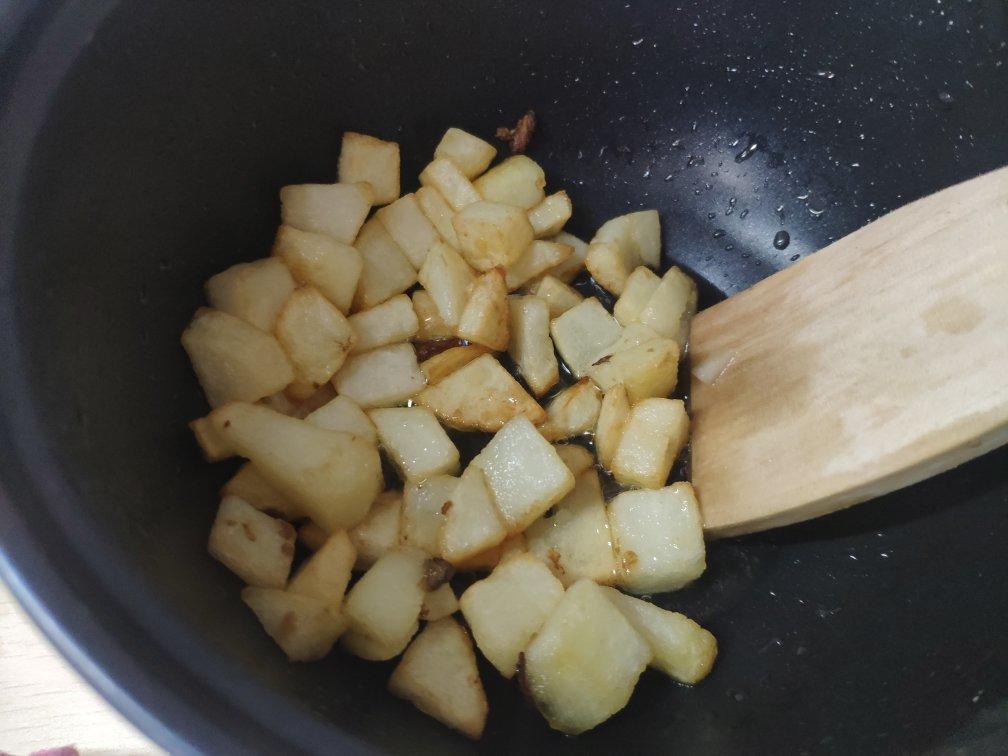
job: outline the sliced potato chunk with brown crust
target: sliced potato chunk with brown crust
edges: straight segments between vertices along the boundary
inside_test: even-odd
[[[415,193],[416,199],[422,211],[436,229],[443,240],[453,247],[458,248],[458,241],[452,221],[455,212],[448,204],[438,190],[432,186],[421,186]]]
[[[455,337],[455,329],[444,322],[437,305],[430,293],[423,289],[418,289],[412,293],[412,302],[418,323],[418,329],[415,337],[415,341],[434,341],[447,339]],[[464,306],[464,300],[460,303]],[[470,281],[472,276],[470,271]]]
[[[668,339],[655,339],[635,347],[618,352],[600,360],[589,369],[589,375],[603,391],[607,391],[620,382],[624,385],[631,405],[648,397],[667,397],[674,390],[677,380],[679,349],[675,341]]]
[[[625,425],[629,416],[630,402],[625,388],[622,383],[617,383],[604,393],[596,426],[594,440],[599,463],[607,470],[611,470],[613,459],[620,442]]]
[[[290,524],[259,511],[246,502],[234,496],[228,496],[222,500],[212,527],[208,543],[209,553],[248,584],[264,587],[281,588],[286,584],[294,552],[295,531]]]
[[[555,268],[551,269],[548,273],[564,283],[568,283],[584,270],[589,245],[584,241],[569,233],[562,231],[555,236],[551,240],[555,242],[571,246],[573,250],[573,254]]]
[[[559,392],[546,407],[547,419],[539,428],[543,436],[550,441],[557,441],[588,433],[594,430],[601,406],[601,393],[590,379],[586,378]]]
[[[419,365],[426,378],[428,386],[432,386],[489,351],[486,347],[479,345],[468,345],[449,348],[425,360]]]
[[[459,243],[459,249],[469,264],[478,271],[487,271],[499,266],[506,267],[517,263],[534,238],[533,231],[526,214],[518,207],[493,202],[481,201],[466,206],[454,216],[453,223]]]
[[[503,276],[498,268],[479,276],[470,288],[468,299],[461,315],[457,329],[458,337],[485,346],[494,351],[501,351],[507,348],[509,340],[509,322],[508,295]]]
[[[649,268],[641,265],[631,273],[627,279],[623,292],[617,300],[614,307],[613,313],[618,322],[625,327],[639,321],[640,314],[661,282],[661,278]]]

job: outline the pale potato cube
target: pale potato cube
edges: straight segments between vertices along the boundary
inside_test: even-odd
[[[464,472],[443,509],[444,523],[439,536],[439,554],[453,564],[458,564],[501,543],[505,538],[507,533],[482,469],[471,464]]]
[[[485,173],[473,182],[473,186],[484,199],[492,202],[515,206],[527,211],[542,202],[545,196],[544,189],[546,181],[544,171],[536,162],[524,155],[513,155]]]
[[[571,373],[579,379],[587,375],[597,355],[619,339],[622,329],[620,325],[596,298],[590,297],[551,321],[551,333],[554,344]]]
[[[436,475],[457,473],[459,465],[459,452],[431,411],[423,407],[372,409],[368,415],[376,427],[381,444],[393,462],[405,481],[419,480]]]
[[[655,489],[663,487],[667,480],[673,463],[688,440],[689,420],[682,400],[650,398],[642,400],[632,407],[611,465],[612,473],[621,485]]]
[[[416,334],[419,328],[418,320],[411,299],[402,293],[370,309],[352,315],[348,320],[356,337],[353,352],[363,352],[382,346],[408,340]]]
[[[559,369],[549,332],[550,320],[549,308],[544,300],[536,296],[511,296],[509,300],[509,328],[511,337],[508,350],[522,377],[535,396],[542,396],[559,381]]]
[[[400,654],[403,649],[401,642],[383,642],[363,632],[357,630],[348,624],[347,628],[340,638],[340,643],[347,652],[369,661],[387,661]],[[419,620],[412,625],[407,634],[411,638],[419,629]]]
[[[373,192],[373,205],[384,205],[393,201],[399,196],[400,178],[400,152],[398,143],[381,140],[371,136],[352,132],[344,132],[338,166],[338,174],[340,183],[350,183],[365,182],[371,185]]]
[[[620,565],[619,584],[631,593],[648,594],[677,590],[700,576],[706,567],[701,514],[692,487],[689,483],[677,483],[658,490],[640,490],[621,493],[610,502],[608,513],[614,545]]]
[[[428,387],[434,385],[479,357],[488,353],[488,348],[478,345],[468,345],[452,347],[429,358],[419,365],[426,378]]]
[[[509,205],[486,201],[480,201],[466,206],[454,216],[453,223],[459,243],[459,249],[469,264],[478,271],[486,271],[498,266],[507,267],[517,262],[535,238],[526,214],[520,209]]]
[[[588,379],[583,379],[575,384],[559,392],[546,407],[547,419],[539,428],[540,432],[547,440],[556,441],[591,432],[595,428],[601,405],[601,394],[595,385]]]
[[[419,288],[412,294],[412,303],[418,323],[418,329],[415,337],[417,341],[429,341],[446,339],[455,337],[455,328],[445,323],[436,303],[428,291]],[[461,307],[464,307],[464,294],[458,313],[461,314]],[[472,274],[470,270],[469,274],[471,282]]]
[[[695,282],[677,267],[673,266],[663,276],[660,283],[639,314],[638,320],[665,337],[675,339],[680,346],[680,350],[684,350],[689,334],[690,322],[697,309],[697,288]]]
[[[626,595],[613,588],[604,588],[606,595],[650,647],[653,657],[649,666],[659,670],[681,683],[694,684],[706,677],[714,663],[717,653],[717,643],[714,636],[695,622],[680,613],[668,611],[646,601]]]
[[[431,186],[421,186],[415,193],[416,200],[424,214],[434,227],[445,242],[454,247],[458,248],[458,241],[452,221],[455,212],[448,204],[438,190]]]
[[[554,445],[555,450],[570,470],[573,475],[577,478],[583,473],[595,466],[595,459],[589,450],[579,444],[573,443],[560,443]]]
[[[505,521],[509,534],[521,532],[555,503],[572,490],[575,482],[573,476],[556,451],[539,433],[533,424],[524,416],[517,416],[504,425],[471,463],[483,469],[497,506]]]
[[[639,323],[631,323],[623,328],[619,339],[600,353],[594,361],[593,366],[602,364],[616,353],[632,349],[661,337],[650,328]]]
[[[289,226],[279,226],[272,252],[285,263],[296,281],[301,284],[314,286],[345,314],[349,312],[359,283],[364,261],[356,248],[336,241],[325,235],[303,231]]]
[[[540,406],[491,354],[486,354],[473,360],[432,386],[428,386],[416,396],[417,402],[433,411],[444,424],[458,430],[497,431],[514,417],[523,416],[535,423],[541,423],[547,414]]]
[[[206,417],[202,417],[190,422],[189,425],[204,457],[209,462],[217,462],[234,456],[234,452],[228,445],[213,429],[212,425]]]
[[[440,240],[440,235],[421,209],[414,194],[407,194],[386,207],[379,209],[376,213],[376,217],[384,226],[392,238],[405,254],[416,270],[422,267],[430,248]]]
[[[524,675],[526,686],[538,708],[552,728],[570,735],[575,735],[595,727],[626,706],[638,680],[651,658],[650,649],[619,610],[609,601],[603,588],[588,580],[581,580],[571,586],[525,651]]]
[[[341,367],[356,342],[355,333],[344,315],[317,290],[312,287],[303,287],[293,293],[278,317],[276,327],[276,337],[287,354],[298,379],[315,384],[325,383]]]
[[[633,271],[627,279],[623,292],[617,300],[614,307],[613,313],[618,322],[625,327],[638,322],[640,314],[661,282],[661,278],[649,268],[641,266]]]
[[[280,259],[268,258],[248,263],[240,263],[210,278],[205,285],[205,293],[211,307],[238,317],[265,332],[271,333],[280,311],[295,287],[295,282],[286,266]]]
[[[647,397],[668,397],[677,383],[679,348],[675,341],[668,339],[654,339],[636,347],[618,352],[592,366],[588,374],[603,391],[607,391],[620,382],[624,384],[630,403],[634,404]]]
[[[364,520],[347,533],[356,551],[357,557],[354,568],[358,570],[365,570],[375,563],[379,558],[399,545],[403,499],[401,492],[389,490],[379,494]]]
[[[362,257],[363,265],[359,284],[354,297],[354,308],[359,311],[371,308],[390,298],[407,290],[417,281],[417,272],[407,257],[376,218],[372,218],[362,228],[355,244]]]
[[[575,488],[553,507],[553,511],[530,525],[525,534],[528,551],[544,562],[566,587],[584,577],[601,584],[615,583],[617,567],[604,500],[596,469],[589,469],[578,476]]]
[[[573,248],[567,245],[557,243],[552,241],[536,240],[527,247],[518,260],[507,268],[506,280],[508,291],[514,291],[551,268],[568,257],[573,253]]]
[[[643,264],[655,268],[660,267],[660,224],[657,211],[649,210],[629,214],[610,220],[600,228],[590,244],[585,264],[598,283],[615,294],[621,295],[632,271]]]
[[[329,533],[311,521],[307,521],[297,529],[298,539],[305,547],[311,551],[315,551],[321,547],[329,537]]]
[[[418,274],[419,281],[429,294],[435,303],[442,319],[446,325],[452,328],[458,325],[463,310],[467,301],[469,288],[475,280],[475,273],[455,249],[443,243],[438,243],[431,249],[425,262]]]
[[[363,519],[383,484],[380,458],[375,445],[351,435],[319,428],[305,421],[285,416],[261,406],[243,403],[233,403],[216,410],[209,416],[217,433],[223,436],[237,452],[251,461],[263,478],[315,522],[330,532],[355,525]]]
[[[338,609],[342,602],[357,557],[355,549],[345,530],[339,530],[332,534],[302,565],[290,581],[287,588],[289,592],[307,596],[323,601]]]
[[[336,396],[324,405],[310,413],[304,418],[307,422],[321,428],[348,433],[373,444],[377,444],[377,432],[373,424],[364,411],[351,399],[345,396]]]
[[[282,390],[294,379],[294,371],[279,342],[273,337],[234,315],[208,308],[200,308],[182,335],[181,342],[191,361],[200,384],[211,407],[219,407],[229,402],[238,401],[253,402]]]
[[[444,583],[439,587],[426,593],[421,610],[420,619],[432,623],[449,616],[459,610],[458,601],[450,583]]]
[[[570,286],[551,275],[545,275],[529,287],[529,292],[542,299],[546,302],[549,309],[549,319],[554,319],[576,306],[585,298]]]
[[[421,549],[432,556],[440,556],[440,535],[445,519],[446,505],[451,499],[460,478],[447,475],[436,475],[427,479],[409,483],[404,487],[402,516],[400,528],[400,543],[405,546],[410,546]]]
[[[528,211],[529,219],[537,238],[551,237],[559,233],[572,214],[572,203],[566,191],[560,191],[546,197],[537,205]]]
[[[403,403],[424,387],[425,380],[417,362],[414,347],[407,342],[378,348],[368,352],[351,356],[332,380],[339,394],[345,395],[364,408],[391,406]]]
[[[435,158],[420,174],[419,178],[421,185],[431,187],[437,190],[453,210],[457,212],[469,204],[480,201],[482,197],[470,181],[453,162],[445,158]]]
[[[558,243],[571,246],[573,250],[573,254],[555,268],[551,269],[548,273],[564,283],[568,283],[584,270],[584,266],[588,251],[588,243],[569,233],[561,231],[550,240]]]
[[[246,502],[234,496],[227,496],[221,502],[209,536],[208,552],[249,585],[280,588],[286,584],[294,552],[295,531],[290,524],[259,511]]]
[[[467,632],[453,619],[448,617],[429,624],[411,644],[390,678],[389,689],[394,695],[409,701],[422,711],[442,723],[477,741],[482,735],[488,711],[488,703],[481,683],[474,653]]]
[[[243,601],[256,615],[265,630],[282,649],[290,661],[314,661],[325,657],[346,627],[346,621],[337,607],[330,606],[324,601],[278,589],[249,586],[242,590],[241,596]]]
[[[469,179],[473,179],[485,171],[496,155],[497,149],[487,142],[461,129],[451,127],[446,131],[434,152],[435,157],[448,159],[457,166],[462,173]]]
[[[503,275],[496,269],[480,275],[469,289],[469,296],[460,318],[457,330],[458,337],[485,346],[494,351],[501,351],[507,348],[509,340],[509,323],[508,294]]]
[[[498,565],[488,577],[471,585],[459,598],[460,608],[473,634],[476,644],[487,659],[508,680],[516,673],[520,655],[564,596],[563,586],[543,563],[534,556],[524,553]]]
[[[366,218],[374,200],[373,191],[368,183],[338,184],[309,184],[285,186],[280,191],[282,223],[300,230],[323,234],[345,244],[352,244]]]
[[[594,441],[599,463],[607,470],[611,470],[612,462],[621,439],[630,411],[630,403],[625,386],[621,383],[617,383],[604,393],[596,426]]]
[[[347,594],[344,611],[354,634],[368,636],[387,653],[391,652],[387,658],[397,655],[406,647],[418,627],[418,620],[426,591],[421,585],[428,554],[418,549],[402,547],[384,554],[355,584]]]
[[[285,519],[290,520],[298,519],[304,516],[300,509],[272,486],[256,469],[251,463],[245,463],[232,478],[227,481],[221,489],[220,494],[222,498],[233,496],[241,499],[261,511],[273,512]]]

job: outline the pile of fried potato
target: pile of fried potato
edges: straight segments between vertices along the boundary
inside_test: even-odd
[[[551,726],[570,735],[595,727],[625,706],[641,674],[648,665],[687,685],[707,676],[716,655],[716,639],[690,619],[632,596],[672,591],[699,577],[706,565],[699,506],[689,482],[667,484],[674,461],[688,441],[689,421],[682,400],[671,399],[697,298],[694,282],[675,267],[659,277],[660,229],[657,211],[636,212],[607,221],[588,244],[562,230],[573,209],[565,191],[546,196],[544,170],[525,154],[508,157],[491,168],[497,150],[484,140],[452,127],[439,142],[415,192],[400,196],[399,146],[362,134],[344,133],[337,183],[288,186],[281,189],[282,220],[270,258],[234,265],[206,282],[207,308],[199,309],[181,339],[213,411],[190,424],[208,461],[240,456],[248,460],[224,486],[208,550],[247,584],[241,597],[292,662],[326,657],[337,640],[345,651],[371,661],[401,657],[389,681],[390,691],[471,738],[481,737],[488,709],[472,643],[505,678],[517,677]],[[494,434],[481,451],[464,466],[456,442],[459,430]],[[617,297],[613,313],[569,284],[588,275]],[[488,573],[457,596],[450,579],[462,572]],[[599,472],[611,474],[624,491],[606,502]],[[290,575],[298,537],[311,553]],[[387,487],[381,454],[393,465],[399,480]]]

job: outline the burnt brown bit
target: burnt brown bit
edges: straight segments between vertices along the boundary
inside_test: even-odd
[[[245,535],[248,540],[253,542],[257,540],[256,534],[252,528],[246,523],[242,523],[242,527],[244,531]]]
[[[447,515],[454,503],[450,500],[447,500],[442,506],[440,511],[442,515]]]
[[[464,345],[468,343],[461,339],[455,338],[448,339],[424,340],[415,342],[414,345],[418,361],[424,361],[451,348]]]
[[[293,556],[295,550],[294,545],[290,542],[284,542],[281,546],[280,550],[283,556]]]
[[[231,424],[231,421],[229,420],[225,420],[224,424],[223,422],[223,427],[226,428],[230,428]]]
[[[426,621],[429,613],[429,608],[424,604],[421,608],[419,618],[422,621]]]
[[[533,700],[531,689],[528,683],[526,672],[526,660],[524,652],[520,652],[517,661],[515,678],[518,684],[519,689],[524,697],[529,701]]]
[[[633,568],[638,563],[638,556],[635,551],[629,550],[623,554],[622,560],[624,569],[628,570]]]
[[[606,363],[610,361],[613,355],[609,354],[602,357],[593,363],[592,362],[592,366],[598,366]]]
[[[537,121],[534,111],[529,110],[519,118],[514,128],[500,127],[495,132],[496,138],[502,141],[508,142],[512,154],[523,153],[528,147],[536,127]]]
[[[561,554],[555,547],[551,547],[547,552],[547,556],[554,569],[554,571],[561,575],[564,574],[565,570],[561,564]]]
[[[284,539],[291,539],[295,538],[296,532],[292,525],[286,521],[280,520],[277,525],[278,532]]]
[[[423,568],[423,576],[421,582],[421,586],[428,591],[433,591],[451,579],[455,571],[453,566],[447,561],[441,558],[432,558],[425,562]]]

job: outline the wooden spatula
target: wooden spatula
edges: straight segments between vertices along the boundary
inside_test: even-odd
[[[1008,168],[1003,168],[907,205],[696,316],[692,331],[693,478],[709,535],[737,535],[810,519],[861,502],[932,476],[1008,442]]]

